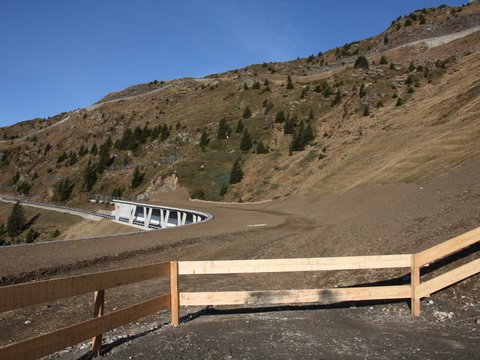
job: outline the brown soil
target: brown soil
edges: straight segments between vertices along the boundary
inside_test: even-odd
[[[69,275],[171,260],[274,258],[406,253],[416,252],[478,226],[480,222],[480,160],[476,159],[423,184],[399,184],[357,188],[339,196],[310,201],[298,197],[257,204],[218,204],[188,201],[184,190],[154,200],[165,205],[183,206],[212,213],[215,218],[203,224],[153,232],[22,246],[0,249],[1,261],[0,270],[5,284],[27,280]],[[168,314],[163,312],[113,332],[107,343],[122,338],[110,352],[116,359],[143,354],[143,358],[160,358],[168,356],[176,358],[219,358],[290,357],[341,357],[402,357],[468,358],[479,350],[477,342],[479,328],[474,322],[480,315],[480,286],[477,275],[464,282],[432,296],[433,305],[422,304],[423,316],[420,320],[411,320],[407,303],[383,304],[358,309],[330,309],[321,306],[260,313],[250,310],[243,314],[228,312],[194,319],[176,329],[159,325],[168,321]],[[181,279],[181,290],[228,290],[306,288],[350,285],[396,278],[400,281],[408,281],[404,273],[396,271],[365,271],[298,274],[265,274],[253,276],[192,276]],[[91,317],[91,294],[1,314],[1,343],[28,338],[42,331],[47,331]],[[166,279],[135,284],[107,291],[106,311],[123,307],[167,291],[168,285]],[[76,346],[59,355],[64,358],[77,357],[87,350]],[[463,254],[469,259],[478,257],[478,246]],[[201,309],[181,309],[186,316]],[[160,327],[146,336],[139,335],[153,327]],[[441,313],[454,313],[450,319]],[[135,342],[128,336],[140,336]],[[250,227],[256,224],[266,224],[260,227]]]

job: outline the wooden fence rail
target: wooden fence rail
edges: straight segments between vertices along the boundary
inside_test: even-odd
[[[89,292],[94,292],[94,318],[50,333],[0,348],[0,359],[33,359],[46,355],[90,338],[93,344],[92,350],[94,355],[99,355],[101,348],[102,334],[115,328],[127,324],[147,315],[170,308],[173,326],[179,324],[179,306],[292,304],[305,303],[331,303],[347,301],[381,300],[392,299],[411,299],[412,316],[420,316],[420,299],[480,272],[480,259],[474,260],[427,281],[421,283],[421,268],[473,245],[480,241],[480,227],[438,245],[416,254],[360,256],[297,259],[218,260],[212,261],[177,261],[123,269],[2,287],[0,287],[0,312],[52,301]],[[179,292],[180,276],[199,275],[292,272],[327,271],[371,269],[390,269],[392,268],[409,268],[411,273],[411,283],[406,285],[313,289],[232,291],[202,292]],[[171,292],[160,296],[108,314],[104,314],[105,289],[169,275]]]
[[[170,263],[161,263],[152,265],[142,266],[49,280],[9,286],[0,288],[0,312],[52,301],[90,292],[94,292],[94,318],[33,338],[0,348],[0,359],[36,359],[88,339],[92,338],[92,352],[96,355],[100,354],[102,339],[102,334],[120,326],[128,324],[143,317],[171,307],[171,298],[169,293],[160,296],[138,304],[104,315],[104,309],[105,289],[170,275]]]

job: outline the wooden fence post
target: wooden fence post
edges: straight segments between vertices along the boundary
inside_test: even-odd
[[[94,291],[94,318],[105,315],[104,314],[104,308],[105,290]],[[101,351],[102,343],[102,335],[99,335],[92,338],[92,350],[93,356],[99,356]]]
[[[417,265],[416,254],[412,254],[411,269],[411,313],[414,318],[420,316],[420,299],[417,294],[420,283],[420,267]]]
[[[179,301],[178,278],[178,261],[170,261],[170,283],[171,289],[170,287],[171,305],[171,319],[172,325],[176,326],[179,325]]]

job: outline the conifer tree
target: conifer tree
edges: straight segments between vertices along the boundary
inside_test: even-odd
[[[275,122],[278,123],[282,123],[286,121],[286,118],[282,110],[281,110],[279,111],[278,111],[275,117]]]
[[[228,186],[227,184],[223,184],[221,188],[220,187],[219,195],[223,197],[228,191]]]
[[[244,174],[241,168],[241,160],[239,157],[234,163],[231,170],[230,179],[230,184],[233,184],[241,182],[242,179]]]
[[[51,147],[50,143],[47,143],[45,146],[43,154],[44,156],[47,155],[48,152],[50,151]]]
[[[265,154],[269,152],[267,147],[265,146],[261,140],[260,140],[257,145],[256,152],[258,154]]]
[[[12,177],[10,181],[11,185],[15,185],[19,180],[20,179],[20,175],[18,171],[12,176]]]
[[[227,123],[225,118],[222,118],[220,121],[217,131],[217,139],[225,139],[230,136],[231,132],[230,126]]]
[[[363,112],[363,116],[369,116],[370,114],[369,107],[367,104],[364,108]]]
[[[369,69],[369,63],[366,57],[362,55],[361,55],[359,56],[358,56],[354,64],[354,68],[357,69],[359,68],[364,69]]]
[[[205,128],[204,128],[201,135],[199,145],[202,150],[205,150],[206,146],[208,145],[210,140],[209,140],[207,132]]]
[[[31,227],[27,233],[25,241],[27,242],[25,243],[33,243],[36,238],[41,234],[37,231],[32,227]]]
[[[127,150],[129,147],[131,141],[132,135],[132,130],[129,128],[125,128],[127,129],[124,129],[122,136],[118,144],[118,149],[121,150]]]
[[[63,202],[69,199],[74,187],[74,183],[69,180],[69,178],[67,178],[60,180],[54,187],[54,200],[58,202]]]
[[[112,144],[111,138],[110,137],[100,146],[99,151],[99,159],[97,167],[97,170],[98,174],[102,174],[107,167],[111,164],[112,160],[111,156],[110,155],[110,151]]]
[[[249,106],[247,106],[244,111],[243,116],[244,119],[246,119],[250,118],[252,114],[250,109]]]
[[[304,126],[303,122],[302,122],[297,130],[294,134],[292,141],[290,145],[290,152],[297,151],[303,151],[305,147],[304,140],[303,135],[304,137]]]
[[[93,165],[90,159],[89,158],[87,165],[87,167],[85,168],[83,177],[85,190],[88,192],[90,192],[95,184],[97,180],[97,171],[96,166]]]
[[[290,76],[288,76],[287,79],[287,83],[286,88],[289,89],[293,89],[294,87],[292,80]]]
[[[292,134],[294,133],[294,129],[296,125],[294,119],[289,117],[288,116],[286,122],[285,120],[284,130],[284,134]]]
[[[96,156],[98,152],[98,149],[96,144],[94,143],[91,148],[90,151],[90,153],[94,156]]]
[[[170,131],[167,125],[165,123],[162,127],[161,132],[161,141],[163,141],[167,139],[170,135]]]
[[[130,188],[133,189],[134,189],[141,185],[144,179],[145,174],[140,172],[138,166],[136,166],[130,183]]]
[[[359,97],[361,98],[365,96],[366,94],[365,86],[364,83],[362,83],[359,91]]]
[[[14,237],[20,234],[25,228],[26,222],[24,211],[21,205],[17,201],[14,205],[9,216],[7,221],[6,232],[10,237]]]
[[[310,124],[309,125],[308,123],[303,132],[303,141],[304,145],[308,144],[309,143],[314,139],[314,135],[313,130]]]
[[[251,137],[247,129],[245,129],[242,137],[240,145],[240,149],[243,151],[247,151],[251,149],[252,147],[253,146]]]
[[[236,130],[236,133],[242,133],[244,129],[244,126],[242,120],[243,119],[239,119]]]
[[[335,99],[333,99],[332,103],[332,107],[333,106],[340,104],[340,101],[342,101],[342,92],[341,94],[340,89],[337,89],[337,93],[335,95]]]
[[[388,62],[386,57],[384,56],[386,55],[382,55],[382,56],[379,63],[383,65],[387,64]]]

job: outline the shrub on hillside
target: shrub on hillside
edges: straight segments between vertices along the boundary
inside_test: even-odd
[[[287,79],[287,83],[286,88],[289,89],[293,89],[294,87],[292,80],[290,76],[288,76]]]
[[[138,187],[142,184],[144,179],[145,173],[141,173],[138,167],[139,166],[136,166],[130,183],[130,188],[133,189],[137,188]]]
[[[241,160],[239,157],[234,163],[231,170],[230,177],[230,184],[233,184],[241,182],[242,179],[244,174],[241,168]]]
[[[357,69],[369,69],[369,63],[366,57],[362,55],[361,55],[359,56],[358,56],[354,64],[354,68]]]
[[[14,205],[7,220],[6,232],[10,237],[14,237],[20,234],[24,229],[26,225],[26,220],[24,210],[21,205],[17,201]]]
[[[53,197],[54,201],[61,202],[63,202],[69,199],[73,190],[74,186],[74,183],[70,181],[68,177],[67,178],[60,180],[54,187],[54,193]]]
[[[246,119],[250,118],[252,115],[252,113],[249,107],[250,106],[247,106],[244,111],[243,114],[243,118]]]

